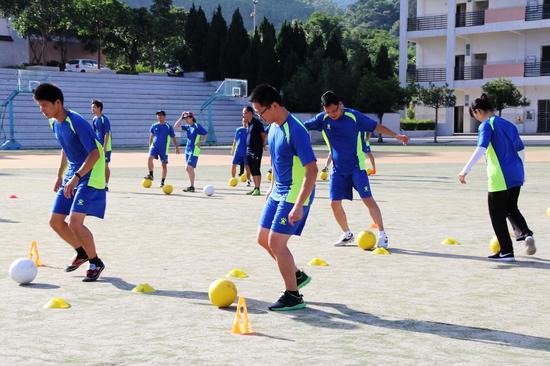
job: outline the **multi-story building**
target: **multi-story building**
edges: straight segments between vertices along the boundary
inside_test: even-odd
[[[400,80],[403,85],[410,81],[426,84],[430,82],[441,84],[447,83],[455,92],[457,99],[456,107],[443,110],[439,130],[441,134],[466,133],[477,132],[478,123],[471,119],[468,112],[469,103],[480,95],[482,85],[495,78],[506,78],[512,81],[530,102],[528,107],[503,110],[503,117],[516,123],[520,133],[550,133],[550,0],[416,0],[416,7],[410,8],[411,0],[400,0]],[[416,65],[408,65],[407,50],[412,43],[416,49]],[[428,118],[430,111],[420,109],[416,112]]]

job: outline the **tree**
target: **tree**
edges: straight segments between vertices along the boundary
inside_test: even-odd
[[[220,72],[220,54],[222,45],[224,44],[227,33],[227,25],[224,18],[223,18],[221,6],[218,6],[212,17],[206,41],[206,45],[204,48],[203,58],[205,62],[205,74],[206,80],[220,80],[222,76]]]
[[[230,77],[237,78],[241,76],[240,61],[241,57],[245,53],[249,46],[249,38],[244,26],[242,17],[238,9],[234,13],[232,19],[227,35],[226,39],[223,45],[219,62],[219,66],[222,78]]]
[[[369,112],[376,114],[381,125],[383,122],[383,117],[385,113],[392,113],[401,110],[406,103],[405,98],[406,94],[404,89],[400,87],[398,79],[396,78],[383,79],[372,73],[368,73],[360,80],[356,99],[357,101],[357,108]],[[382,135],[379,134],[378,141],[383,143]]]
[[[193,4],[188,14],[186,24],[184,29],[185,39],[190,50],[192,70],[205,70],[206,63],[204,58],[207,42],[205,42],[205,37],[208,38],[209,30],[209,25],[202,7],[199,6],[198,11]]]
[[[248,80],[248,89],[253,90],[257,84],[258,70],[258,55],[260,51],[261,41],[260,35],[257,28],[252,37],[250,44],[248,48],[241,58],[240,62],[241,68],[241,75],[243,78]]]
[[[296,21],[292,23],[284,22],[278,34],[276,46],[277,56],[282,67],[282,82],[284,83],[288,82],[298,69],[305,61],[307,54],[307,44],[305,32],[300,23]]]
[[[388,50],[385,45],[381,45],[379,49],[377,54],[376,59],[374,66],[374,71],[377,76],[378,77],[384,80],[388,80],[394,76],[393,66],[388,56]]]
[[[282,87],[285,105],[291,110],[312,112],[313,111],[319,111],[320,107],[320,96],[323,92],[319,76],[322,72],[323,58],[323,50],[318,50],[309,57],[304,65],[300,67],[287,84]]]
[[[324,57],[331,60],[334,62],[340,61],[343,65],[347,64],[347,57],[345,52],[341,46],[341,41],[338,35],[337,31],[332,31],[328,37]]]
[[[450,107],[454,107],[456,103],[456,97],[453,89],[448,88],[448,84],[438,87],[431,82],[427,88],[420,87],[418,91],[418,100],[428,107],[435,109],[435,118],[434,139],[434,143],[437,143],[438,113],[440,108]]]
[[[354,25],[360,25],[368,28],[383,29],[389,31],[392,27],[399,19],[399,1],[377,0],[360,0],[350,6],[346,14],[346,18]]]
[[[259,64],[257,81],[260,83],[268,83],[279,89],[281,85],[281,76],[280,67],[275,50],[276,42],[275,27],[264,17],[262,22],[259,27],[261,39],[261,43],[258,56]]]
[[[500,117],[502,114],[502,110],[511,107],[520,107],[528,106],[530,103],[521,93],[511,81],[507,79],[502,78],[490,81],[483,85],[482,90],[487,94],[492,105],[498,112]]]

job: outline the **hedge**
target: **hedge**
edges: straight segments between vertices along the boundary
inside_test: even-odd
[[[400,122],[400,128],[403,130],[407,131],[426,130],[434,130],[435,128],[435,123],[434,121],[429,119],[423,120],[416,120],[402,119]]]

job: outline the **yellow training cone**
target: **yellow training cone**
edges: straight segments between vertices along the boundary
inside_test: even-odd
[[[246,278],[249,276],[243,270],[236,268],[234,269],[232,269],[226,276],[226,277],[241,278]]]
[[[548,215],[546,216],[550,218],[550,208],[548,208],[546,214]]]
[[[29,251],[29,259],[33,260],[35,263],[37,267],[43,266],[42,265],[38,251],[37,242],[35,241],[33,241],[31,245],[31,247]]]
[[[451,237],[448,237],[444,240],[443,240],[441,244],[448,245],[458,245],[460,244],[456,239]]]
[[[56,298],[54,297],[46,304],[44,306],[45,309],[64,309],[69,308],[72,306],[70,304],[65,301],[65,299],[61,298]]]
[[[136,286],[132,289],[132,292],[139,293],[152,293],[156,291],[154,288],[147,283],[143,283]]]
[[[237,306],[236,313],[232,329],[232,333],[244,335],[252,333],[245,298],[239,295],[238,305]]]
[[[307,264],[311,266],[328,266],[329,264],[324,260],[320,258],[312,258]]]
[[[387,249],[379,247],[380,248],[376,248],[373,252],[373,254],[380,255],[389,255],[390,253]]]

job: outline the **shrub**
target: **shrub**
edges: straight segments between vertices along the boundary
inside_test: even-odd
[[[424,120],[410,119],[402,119],[400,123],[401,130],[408,131],[431,130],[435,130],[435,122],[432,120],[428,119]]]

